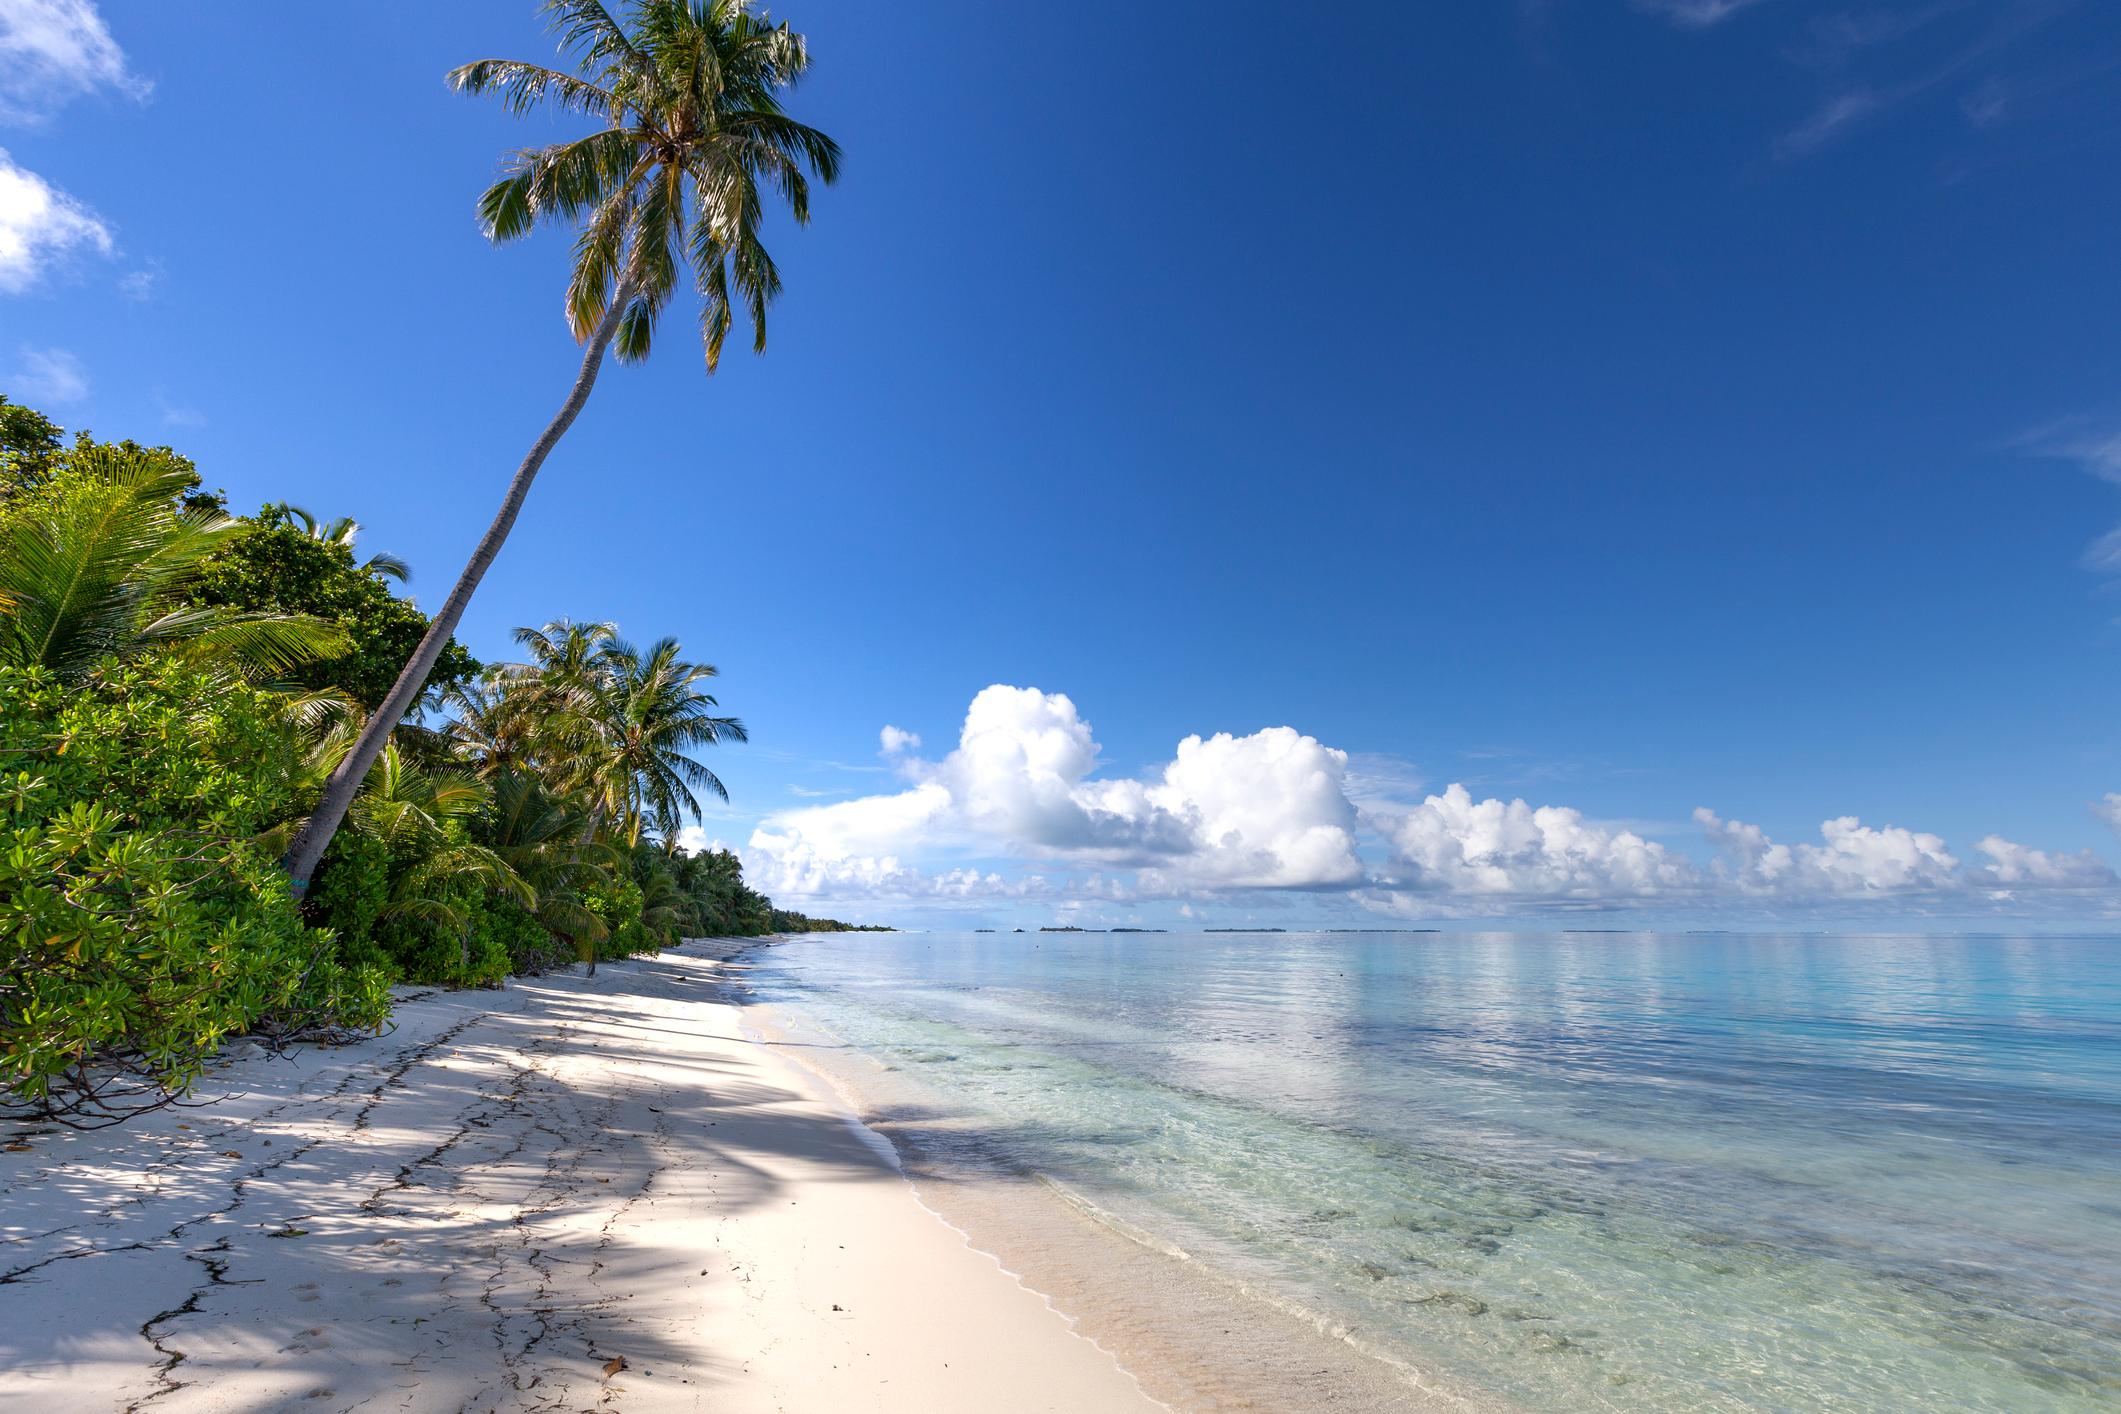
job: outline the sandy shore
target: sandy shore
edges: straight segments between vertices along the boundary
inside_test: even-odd
[[[717,998],[714,948],[695,944],[682,953],[604,967],[599,976],[528,979],[498,992],[425,995],[403,1003],[390,1036],[291,1059],[239,1054],[213,1075],[206,1092],[232,1097],[94,1134],[40,1133],[0,1154],[0,1408],[29,1410],[690,1409],[830,1414],[836,1411],[1150,1411],[1162,1407],[1070,1321],[922,1205],[907,1182],[806,1071],[740,1032],[738,1010]]]

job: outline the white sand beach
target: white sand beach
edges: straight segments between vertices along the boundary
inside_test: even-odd
[[[1150,1411],[1162,1407],[1066,1317],[921,1204],[911,1186],[807,1073],[739,1031],[739,1010],[716,997],[714,946],[696,945],[598,973],[515,980],[503,991],[424,994],[401,1002],[392,1034],[339,1049],[234,1055],[201,1090],[227,1098],[88,1135],[58,1129],[11,1140],[0,1158],[0,1405],[12,1410],[454,1410],[981,1411]]]

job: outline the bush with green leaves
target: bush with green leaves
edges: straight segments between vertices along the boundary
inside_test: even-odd
[[[379,1026],[387,1014],[386,978],[374,968],[346,967],[334,955],[331,933],[304,929],[274,852],[258,838],[288,817],[299,747],[279,700],[227,674],[162,657],[105,667],[69,683],[45,668],[0,667],[0,1090],[9,1102],[79,1124],[103,1124],[185,1092],[223,1038],[248,1031],[275,1036]]]
[[[597,955],[604,958],[620,958],[657,950],[661,944],[645,928],[642,921],[642,889],[631,878],[613,874],[597,880],[580,890],[583,905],[602,922],[607,930],[607,937],[596,946]]]
[[[357,563],[350,533],[327,535],[336,525],[306,529],[301,511],[270,505],[245,522],[202,565],[192,593],[200,604],[242,611],[305,615],[333,625],[345,635],[347,649],[333,657],[294,667],[284,676],[306,690],[338,689],[368,711],[382,702],[429,627],[429,618],[410,601],[395,594],[374,567],[379,557]],[[453,638],[445,645],[428,683],[444,690],[470,680],[480,666]]]

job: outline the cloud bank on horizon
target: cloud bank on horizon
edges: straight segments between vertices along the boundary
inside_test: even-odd
[[[1706,859],[1568,806],[1476,797],[1458,782],[1416,800],[1369,794],[1349,755],[1289,726],[1183,738],[1167,763],[1138,777],[1101,777],[1095,734],[1068,695],[996,683],[973,697],[955,748],[936,760],[917,756],[918,738],[893,726],[879,734],[885,756],[905,781],[902,789],[767,815],[741,850],[749,874],[771,895],[815,903],[899,901],[958,906],[1032,899],[1071,904],[1336,896],[1382,917],[1496,916],[1557,910],[1819,908],[1888,900],[2006,913],[2045,900],[2114,913],[2121,879],[2093,852],[2053,853],[1989,833],[1962,858],[1939,835],[1842,816],[1822,822],[1818,841],[1777,842],[1758,826],[1696,809]],[[2121,832],[2121,792],[2090,807]]]

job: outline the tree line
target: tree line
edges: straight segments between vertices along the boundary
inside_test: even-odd
[[[483,665],[453,639],[369,770],[300,901],[279,861],[329,775],[376,712],[430,621],[397,587],[410,575],[402,561],[357,553],[358,526],[278,504],[235,517],[177,451],[63,435],[47,417],[0,397],[0,1085],[11,1105],[90,1125],[168,1101],[226,1036],[329,1037],[374,1029],[386,1020],[392,983],[493,986],[506,976],[652,951],[684,937],[844,928],[782,909],[746,884],[734,853],[678,847],[678,828],[726,790],[698,754],[746,733],[706,689],[716,672],[669,638],[636,645],[610,624],[561,621],[516,631],[517,660]]]
[[[565,400],[522,459],[474,553],[430,619],[389,588],[407,569],[385,555],[355,559],[356,526],[280,505],[235,518],[171,449],[62,439],[35,411],[0,402],[0,829],[0,947],[0,1095],[76,1123],[98,1123],[179,1094],[223,1035],[322,1035],[381,1024],[395,979],[475,986],[553,963],[643,951],[688,929],[724,933],[839,926],[772,909],[725,851],[692,856],[672,844],[678,821],[722,785],[691,752],[744,734],[701,685],[715,673],[668,639],[638,646],[609,625],[557,621],[518,633],[522,661],[483,667],[452,638],[467,604],[502,547],[545,461],[586,403],[607,354],[640,361],[688,275],[710,374],[740,311],[760,352],[781,275],[761,236],[769,206],[808,221],[811,179],[836,180],[839,147],[782,106],[810,63],[804,36],[735,0],[633,0],[620,18],[600,0],[543,0],[565,67],[498,58],[472,61],[445,76],[456,91],[590,121],[589,133],[512,153],[475,207],[483,233],[500,244],[552,223],[575,231],[564,313],[583,354]]]

